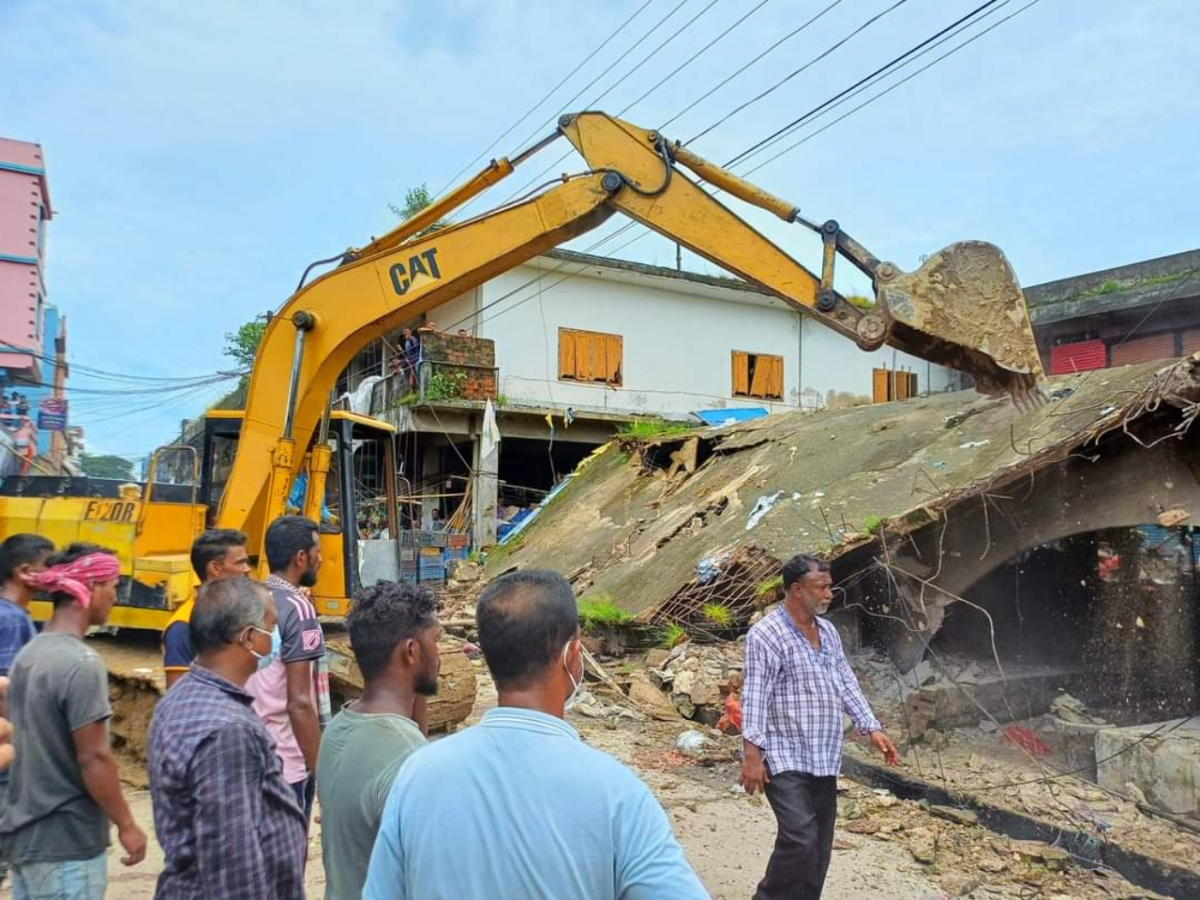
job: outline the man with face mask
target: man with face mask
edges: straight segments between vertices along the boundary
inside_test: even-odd
[[[299,804],[310,817],[315,790],[315,775],[322,727],[329,717],[328,678],[324,668],[325,644],[315,605],[300,589],[315,586],[321,563],[318,524],[302,516],[286,515],[273,520],[265,535],[265,550],[271,573],[265,583],[273,597],[277,613],[278,648],[247,684],[247,690],[254,698],[254,709],[276,741],[286,781],[292,786]]]
[[[207,582],[198,593],[189,624],[197,655],[194,664],[156,706],[149,733],[148,764],[156,833],[166,859],[154,895],[161,900],[176,898],[270,898],[274,900],[300,900],[304,896],[303,877],[308,825],[293,791],[283,778],[283,767],[268,731],[252,710],[245,684],[269,652],[277,614],[270,592],[262,585],[239,575]]]
[[[411,753],[426,744],[423,726],[426,698],[434,695],[438,687],[440,626],[436,616],[436,600],[426,588],[384,581],[357,591],[346,622],[354,655],[365,682],[361,698],[345,705],[327,728],[321,742],[317,774],[321,811],[321,837],[326,879],[325,900],[360,900],[385,801],[399,768]]]
[[[744,760],[740,780],[749,794],[764,790],[778,821],[778,837],[765,875],[758,887],[754,900],[819,900],[831,857],[836,813],[836,779],[841,767],[844,713],[893,766],[897,763],[897,751],[873,713],[844,654],[836,627],[822,618],[832,599],[832,581],[828,564],[816,557],[799,554],[783,566],[784,601],[750,629],[746,642],[744,687],[742,695]]]
[[[664,811],[646,786],[633,773],[607,754],[584,745],[575,730],[564,721],[564,711],[583,684],[584,673],[577,606],[571,586],[557,573],[529,569],[493,580],[482,592],[476,610],[479,641],[498,692],[498,707],[487,711],[480,724],[414,752],[400,770],[386,804],[362,896],[364,900],[448,900],[471,897],[598,900],[692,900],[708,896],[678,845]]]

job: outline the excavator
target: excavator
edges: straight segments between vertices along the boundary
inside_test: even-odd
[[[289,493],[301,472],[307,479],[302,512],[317,521],[330,488],[339,500],[341,528],[322,528],[323,565],[313,595],[321,613],[338,618],[367,574],[378,578],[396,570],[397,541],[364,541],[354,537],[353,451],[365,441],[378,444],[386,483],[389,535],[398,535],[393,428],[383,422],[330,408],[331,390],[352,357],[373,340],[539,254],[601,225],[620,212],[813,317],[869,351],[885,345],[970,375],[980,393],[1011,396],[1021,408],[1040,402],[1039,381],[1044,377],[1022,292],[1001,250],[980,240],[951,244],[910,272],[873,255],[834,221],[812,222],[793,204],[700,157],[679,143],[596,110],[561,116],[553,132],[512,159],[498,159],[394,230],[328,261],[336,268],[302,284],[268,323],[254,363],[244,411],[208,413],[201,446],[173,446],[157,450],[142,485],[42,476],[8,480],[0,494],[0,536],[23,531],[40,532],[58,543],[86,539],[117,549],[125,576],[111,623],[118,628],[158,630],[195,587],[187,556],[192,539],[208,525],[244,530],[260,574],[265,574],[265,527],[288,508]],[[425,230],[504,178],[553,141],[565,138],[584,159],[587,169],[557,179],[553,186],[445,228]],[[810,271],[703,188],[700,182],[819,236],[823,252],[820,274]],[[871,279],[876,297],[868,310],[851,303],[834,289],[835,264],[841,258]],[[190,457],[191,485],[160,483],[156,471],[167,453]],[[34,618],[48,618],[49,603],[34,603]]]

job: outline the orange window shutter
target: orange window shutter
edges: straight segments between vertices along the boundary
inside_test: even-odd
[[[873,403],[886,403],[889,399],[889,372],[885,369],[873,369]]]
[[[611,384],[616,384],[620,382],[620,376],[622,361],[623,342],[621,336],[606,335],[604,339],[605,343],[606,367],[606,381]]]
[[[559,330],[559,378],[577,378],[576,365],[576,352],[575,336],[572,332],[565,330]]]
[[[747,395],[749,391],[748,353],[733,350],[732,357],[732,382],[734,395]]]
[[[769,395],[769,389],[771,377],[771,362],[769,357],[757,356],[756,358],[752,380],[749,393],[752,397],[765,398]]]
[[[594,377],[594,346],[590,335],[586,333],[576,333],[575,337],[576,345],[576,375],[579,381],[591,381]]]
[[[783,395],[783,361],[782,357],[766,357],[770,361],[768,385],[768,397],[775,399],[782,399]],[[764,360],[761,356],[759,360]]]

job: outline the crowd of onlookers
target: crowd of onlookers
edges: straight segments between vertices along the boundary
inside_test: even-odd
[[[586,658],[573,586],[553,571],[517,570],[492,580],[475,606],[478,641],[497,691],[497,704],[473,727],[428,743],[428,702],[438,691],[441,634],[435,598],[423,587],[383,581],[356,591],[346,622],[364,692],[331,717],[325,640],[312,595],[323,562],[318,524],[295,514],[271,522],[262,547],[271,574],[263,581],[252,580],[246,535],[230,530],[207,530],[194,541],[190,559],[201,586],[174,614],[161,636],[167,691],[154,710],[148,738],[148,769],[155,835],[165,857],[155,900],[298,900],[303,897],[314,801],[319,805],[326,900],[403,898],[580,898],[584,900],[689,900],[708,897],[649,788],[616,759],[586,745],[564,716],[583,691]],[[100,900],[106,893],[110,827],[115,824],[124,866],[142,863],[149,842],[123,795],[107,727],[112,711],[104,662],[83,638],[106,623],[118,597],[121,563],[111,549],[78,542],[58,551],[44,536],[18,533],[0,547],[0,673],[8,676],[5,717],[11,721],[12,748],[3,745],[8,724],[0,717],[0,857],[11,870],[14,900]],[[758,898],[819,897],[831,854],[844,712],[893,765],[897,754],[860,691],[833,625],[821,619],[833,595],[827,564],[801,555],[783,566],[784,601],[751,630],[746,642],[742,783],[750,793],[764,789],[781,827]],[[38,633],[27,610],[37,591],[50,597],[53,614]]]

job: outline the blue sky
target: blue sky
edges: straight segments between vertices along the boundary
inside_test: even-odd
[[[230,365],[221,352],[224,332],[285,300],[307,262],[358,244],[396,223],[387,206],[421,181],[437,191],[646,0],[486,0],[407,3],[388,0],[176,3],[163,0],[8,0],[0,10],[0,135],[43,143],[56,211],[49,238],[48,297],[68,315],[72,363],[149,377],[204,375]],[[751,176],[819,220],[832,217],[879,255],[909,267],[954,239],[982,238],[1002,246],[1025,285],[1199,246],[1200,67],[1195,64],[1200,5],[1186,0],[1042,0],[1015,18]],[[656,127],[831,0],[686,0],[666,22],[573,105],[583,107],[692,17],[704,13],[596,105],[617,112],[740,18],[738,28],[624,115],[634,123]],[[823,60],[691,145],[721,163],[977,6],[981,0],[908,0]],[[667,135],[687,140],[896,1],[846,0],[670,126]],[[187,396],[164,394],[156,404],[75,397],[75,421],[87,428],[91,452],[146,453],[221,392],[210,389]],[[639,17],[491,154],[508,152],[681,1],[653,0]],[[748,217],[811,265],[818,256],[809,236],[751,212]],[[652,235],[620,251],[627,258],[673,265],[674,246]],[[556,144],[487,196],[497,202],[564,151]],[[1028,0],[1010,0],[986,25],[1019,10]],[[612,224],[572,245],[582,250],[616,227]],[[795,135],[800,138],[851,108],[849,104]],[[610,251],[638,233],[631,231],[596,251]],[[959,42],[953,41],[900,74],[906,74]]]

